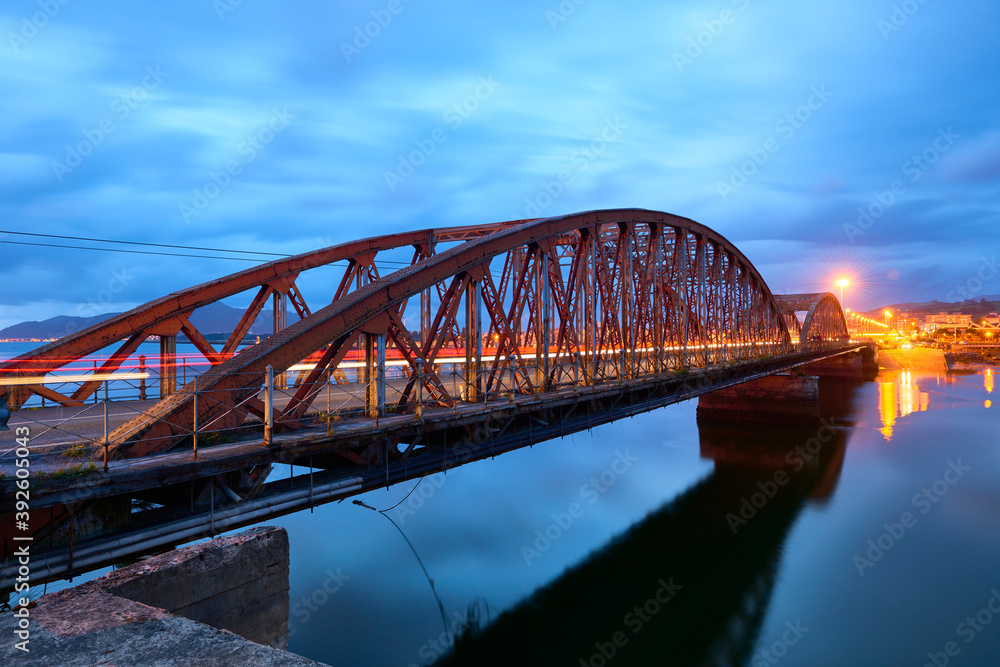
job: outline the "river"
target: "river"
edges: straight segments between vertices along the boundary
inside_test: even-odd
[[[1000,651],[1000,446],[993,371],[956,375],[883,371],[875,383],[822,382],[826,426],[722,428],[697,422],[695,401],[679,404],[567,438],[544,443],[361,497],[385,516],[347,501],[269,521],[288,530],[291,548],[289,650],[332,665],[527,664],[552,665],[738,664],[757,665],[997,665]],[[452,634],[468,630],[457,653],[451,654]]]

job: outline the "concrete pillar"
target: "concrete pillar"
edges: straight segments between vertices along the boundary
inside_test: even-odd
[[[772,375],[700,396],[697,411],[698,420],[798,423],[812,423],[820,418],[818,378],[814,376]]]
[[[802,367],[802,371],[811,375],[845,377],[861,379],[864,375],[862,356],[856,353],[849,353],[834,357]]]

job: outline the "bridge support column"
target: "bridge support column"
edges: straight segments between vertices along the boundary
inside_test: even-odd
[[[160,390],[161,398],[171,395],[176,391],[176,335],[160,335]]]
[[[464,400],[471,402],[477,402],[482,392],[480,378],[482,351],[482,336],[480,310],[480,285],[478,281],[472,280],[467,287],[466,296],[466,306],[465,377]]]
[[[814,376],[788,375],[773,375],[712,392],[699,397],[697,418],[703,420],[796,423],[812,423],[819,419],[820,415],[818,378]]]
[[[273,334],[276,335],[285,328],[287,328],[287,293],[282,293],[275,291],[273,294]],[[275,383],[274,387],[277,389],[285,389],[286,385],[287,373],[275,374]]]
[[[364,375],[366,403],[366,411],[369,417],[377,417],[383,414],[385,406],[385,334],[366,334],[364,335],[365,343],[365,370]]]

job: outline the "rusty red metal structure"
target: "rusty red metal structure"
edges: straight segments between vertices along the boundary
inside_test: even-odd
[[[191,392],[174,393],[175,373],[168,365],[177,332],[183,332],[214,366],[199,378],[199,391],[211,398],[198,405],[197,422],[234,427],[250,415],[265,416],[259,395],[268,365],[279,374],[305,362],[293,383],[294,396],[274,417],[276,431],[295,429],[323,386],[355,347],[363,349],[371,412],[387,410],[377,375],[386,358],[404,359],[408,375],[405,387],[389,409],[395,412],[411,411],[418,390],[439,405],[485,400],[503,393],[539,393],[568,382],[592,384],[790,353],[799,345],[814,345],[848,338],[839,303],[831,293],[774,297],[752,263],[724,237],[691,219],[646,210],[623,209],[467,228],[412,232],[352,242],[274,262],[167,296],[3,364],[0,377],[45,372],[118,342],[120,347],[97,372],[111,372],[149,335],[159,335],[165,364],[160,403],[111,434],[114,456],[131,457],[169,449],[190,432],[195,419]],[[188,320],[193,309],[252,288],[258,289],[238,327],[221,350],[216,350]],[[274,296],[277,321],[283,295],[292,303],[301,320],[234,357],[234,350],[268,298]],[[294,282],[302,271],[345,259],[348,264],[329,305],[312,312]],[[14,407],[31,391],[68,406],[86,399],[100,383],[92,380],[67,397],[36,383],[14,388]],[[382,277],[375,264],[378,252],[412,246],[412,265]],[[446,387],[439,374],[443,358],[462,365],[461,386]],[[404,325],[406,306],[414,296],[420,299],[420,330]],[[435,250],[442,241],[464,241],[442,253]],[[795,311],[808,313],[800,327]]]
[[[160,336],[160,399],[98,442],[105,460],[133,459],[186,447],[194,456],[162,457],[134,468],[127,461],[89,480],[46,488],[37,506],[51,508],[46,530],[69,530],[69,550],[59,571],[73,571],[73,516],[105,516],[86,507],[127,507],[131,499],[147,500],[183,514],[200,512],[220,494],[234,503],[230,526],[266,515],[288,489],[263,490],[273,462],[315,466],[328,473],[329,498],[408,479],[767,375],[853,351],[838,300],[831,294],[773,295],[752,263],[723,236],[688,218],[642,209],[617,209],[469,227],[424,230],[354,241],[273,262],[168,295],[0,365],[0,393],[16,408],[34,394],[67,406],[81,403],[150,336]],[[195,309],[245,292],[250,302],[236,330],[218,350],[190,322]],[[43,384],[46,376],[108,347],[116,351],[72,392],[58,393]],[[318,309],[310,309],[297,281],[303,273],[339,262],[346,264]],[[180,388],[171,356],[180,332],[206,357],[211,367]],[[360,404],[344,427],[318,426],[314,415],[337,386]],[[274,304],[274,336],[238,351],[245,334],[270,298]],[[198,433],[240,433],[235,444],[203,459],[198,452]],[[490,448],[475,447],[456,464],[453,446],[465,433],[482,433]],[[308,488],[280,507],[295,508],[315,498],[311,472]],[[285,400],[271,403],[275,392],[263,390],[271,373],[281,380]],[[387,273],[386,256],[411,257],[406,267]],[[148,535],[131,547],[115,546],[115,555],[139,553]],[[300,320],[286,326],[283,311],[290,300]],[[104,562],[110,552],[96,546],[92,562]],[[155,544],[177,543],[165,528]],[[278,443],[273,449],[256,446],[264,425],[264,444]],[[386,379],[389,365],[400,371],[394,380]]]

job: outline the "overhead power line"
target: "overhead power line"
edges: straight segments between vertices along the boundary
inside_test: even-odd
[[[83,237],[13,231],[0,230],[0,234],[10,234],[24,236],[40,237],[80,241],[122,244],[185,250],[191,250],[262,255],[281,257],[289,257],[289,254],[258,251],[236,250],[205,247],[186,246],[171,244],[161,244],[153,243]],[[54,247],[67,247],[65,246],[50,246]]]
[[[171,253],[110,248],[103,248],[54,244],[35,243],[4,240],[0,240],[0,243],[28,246],[99,251],[133,254],[152,255],[182,257],[212,259],[235,260],[241,261],[258,262],[263,260],[249,257],[233,257]]]
[[[191,250],[211,252],[219,252],[276,257],[294,257],[292,254],[257,251],[239,250],[142,242],[84,237],[0,230],[0,236],[4,234],[69,240],[120,244],[181,250]],[[259,262],[266,261],[259,257],[233,257],[189,254],[100,247],[67,245],[7,240],[0,238],[0,243],[26,246],[99,251],[132,254],[243,261]],[[409,266],[410,263],[380,259],[379,264],[384,265]]]

